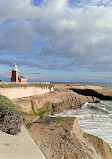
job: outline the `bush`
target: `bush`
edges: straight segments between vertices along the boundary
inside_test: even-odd
[[[23,122],[24,118],[22,113],[18,110],[17,110],[15,106],[12,102],[12,101],[7,98],[8,97],[2,96],[0,94],[0,130],[9,134],[15,135],[19,133],[20,131],[21,133],[21,126]]]
[[[33,101],[31,101],[32,104],[33,114],[37,115],[41,117],[43,117],[44,113],[46,113],[50,112],[57,107],[61,106],[59,105],[61,104],[51,104],[43,107],[39,110],[37,110],[35,105]]]
[[[1,95],[0,96],[0,117],[9,116],[7,115],[14,114],[18,114],[18,115],[23,117],[23,119],[24,119],[23,115],[20,111],[16,109],[16,106],[12,103],[13,102],[6,97]]]
[[[10,114],[12,115],[8,116],[4,116],[3,118],[0,118],[0,128],[2,131],[12,135],[16,135],[21,132],[21,126],[23,122],[22,116],[21,118],[19,115]]]

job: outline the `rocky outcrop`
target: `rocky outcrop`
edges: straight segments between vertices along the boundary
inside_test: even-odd
[[[20,111],[27,113],[32,113],[32,100],[34,104],[36,109],[38,110],[45,106],[52,104],[58,104],[61,106],[59,107],[54,111],[61,111],[65,109],[74,109],[79,108],[86,102],[99,102],[100,100],[94,97],[80,95],[74,92],[52,92],[48,93],[40,95],[30,97],[15,99],[12,100],[14,104],[16,104],[18,107]]]
[[[103,140],[93,136],[89,137],[89,135],[85,135],[85,134],[80,128],[76,118],[51,118],[45,117],[47,118],[39,119],[35,122],[27,125],[27,128],[30,133],[45,155],[47,159],[112,159],[112,152],[110,148],[106,144]]]
[[[55,89],[59,90],[60,91],[70,91],[70,90],[79,94],[86,96],[93,96],[102,100],[112,100],[112,90],[110,88],[103,86],[95,86],[80,84],[73,84],[71,85],[55,85]]]

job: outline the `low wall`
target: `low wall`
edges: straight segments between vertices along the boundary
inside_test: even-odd
[[[10,85],[15,84],[51,84],[51,82],[24,82],[26,83],[22,82],[23,83],[19,82],[2,82],[4,81],[0,82],[1,86],[2,84],[5,85],[3,84],[8,85],[9,85],[12,84]]]
[[[41,94],[47,93],[51,91],[54,91],[53,86],[50,90],[50,88],[46,86],[47,87],[38,87],[34,86],[31,86],[27,87],[19,87],[5,88],[0,88],[0,95],[2,95],[8,97],[9,99],[13,99],[27,97],[36,95]]]

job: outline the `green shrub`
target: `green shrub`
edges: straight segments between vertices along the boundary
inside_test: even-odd
[[[50,112],[52,109],[52,105],[45,107],[37,111],[36,107],[34,105],[33,108],[33,113],[36,115],[40,115],[38,116],[43,117],[43,114],[46,112]]]
[[[46,106],[42,108],[39,110],[37,110],[33,101],[31,101],[32,105],[33,113],[36,115],[40,115],[38,116],[43,117],[44,113],[48,112],[46,113],[50,112],[55,108],[61,105],[59,104],[51,104],[48,106]]]
[[[9,116],[11,114],[18,114],[18,115],[23,117],[24,120],[23,114],[18,110],[17,110],[15,106],[12,102],[12,101],[7,98],[7,97],[0,95],[0,117],[7,116]]]

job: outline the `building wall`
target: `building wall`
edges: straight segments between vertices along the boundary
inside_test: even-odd
[[[25,78],[21,78],[20,77],[19,82],[23,83],[27,83],[27,79]]]
[[[18,82],[18,71],[12,71],[11,82]]]
[[[34,96],[35,95],[47,93],[51,91],[54,91],[53,87],[52,86],[51,90],[46,86],[47,87],[40,87],[30,86],[28,87],[19,87],[5,88],[0,88],[0,95],[3,95],[9,98],[9,99],[13,99],[25,97]]]

